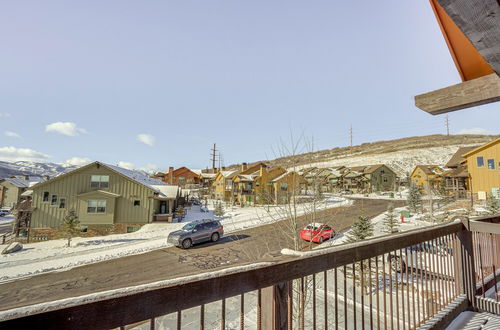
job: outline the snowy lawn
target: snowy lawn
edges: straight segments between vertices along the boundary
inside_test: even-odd
[[[25,244],[23,250],[10,254],[0,256],[0,282],[4,282],[49,272],[66,270],[75,267],[132,255],[144,253],[172,246],[167,241],[167,237],[170,232],[178,230],[187,222],[202,219],[209,219],[214,218],[213,209],[213,204],[209,203],[209,212],[202,212],[200,206],[194,206],[186,208],[187,214],[181,223],[159,223],[147,224],[137,231],[133,233],[93,237],[77,237],[72,239],[71,247],[67,247],[67,239],[61,239],[35,243]],[[261,207],[236,207],[227,209],[225,215],[220,219],[226,234],[247,228],[259,226],[279,220],[278,207],[270,207],[270,213]],[[342,198],[329,197],[316,208],[322,209],[349,205],[353,202]],[[300,215],[306,212],[311,208],[306,204],[299,206]],[[0,245],[0,250],[4,249],[7,245]]]

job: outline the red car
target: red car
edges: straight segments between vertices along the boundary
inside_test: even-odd
[[[311,241],[317,243],[321,243],[326,240],[330,239],[335,236],[335,230],[331,227],[325,224],[319,223],[311,223],[304,228],[300,232],[300,238],[307,241]],[[312,235],[312,240],[311,238]]]

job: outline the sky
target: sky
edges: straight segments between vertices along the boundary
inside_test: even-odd
[[[0,160],[27,160],[75,164],[96,160],[128,167],[153,170],[184,166],[196,169],[210,167],[210,149],[215,142],[225,165],[276,158],[281,145],[289,143],[290,139],[304,137],[302,151],[317,150],[349,145],[349,128],[352,124],[353,144],[413,136],[445,133],[445,116],[432,116],[414,107],[413,96],[458,83],[460,79],[427,0],[343,1],[320,0],[314,1],[220,1],[119,0],[57,1],[0,1]],[[500,104],[496,103],[449,114],[451,133],[500,133]]]

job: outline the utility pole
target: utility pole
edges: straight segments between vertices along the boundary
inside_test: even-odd
[[[352,155],[353,149],[353,135],[352,124],[351,124],[349,129],[350,145],[350,152]]]
[[[215,173],[216,158],[216,154],[217,150],[216,148],[216,145],[214,142],[213,147],[211,150],[212,151],[211,156],[212,165],[212,169]]]
[[[449,130],[449,119],[448,114],[446,114],[445,121],[446,128],[447,134],[448,137],[450,135]]]

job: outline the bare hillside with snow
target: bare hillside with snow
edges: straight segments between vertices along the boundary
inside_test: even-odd
[[[382,163],[392,167],[401,177],[412,170],[417,164],[426,164],[445,165],[451,157],[460,147],[480,145],[487,143],[499,137],[498,136],[486,135],[453,135],[449,136],[441,135],[431,135],[433,136],[412,137],[388,141],[384,141],[369,143],[353,146],[352,150],[348,147],[330,149],[288,157],[278,158],[268,162],[272,166],[282,166],[288,168],[295,166],[301,168],[313,166],[318,167],[349,166],[357,166],[378,164]]]

